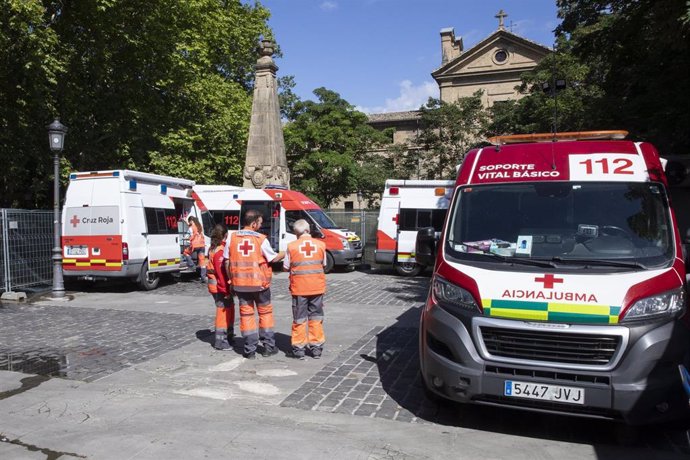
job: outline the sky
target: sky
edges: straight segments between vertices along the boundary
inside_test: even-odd
[[[438,87],[430,74],[441,65],[440,29],[454,27],[456,37],[462,36],[465,51],[498,29],[498,20],[494,17],[501,8],[507,13],[506,27],[514,33],[548,47],[554,46],[553,30],[559,24],[555,0],[260,0],[261,4],[272,12],[269,24],[284,55],[275,61],[279,67],[278,76],[293,75],[296,83],[295,93],[302,99],[316,100],[312,90],[322,87],[338,92],[342,98],[366,113],[377,113],[416,110],[430,97],[438,97]]]

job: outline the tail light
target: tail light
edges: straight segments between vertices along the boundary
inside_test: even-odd
[[[397,214],[393,217],[392,221],[393,220],[396,225],[398,225],[399,221],[399,214]]]
[[[122,257],[123,261],[127,261],[129,258],[129,254],[128,243],[123,242],[122,245]]]
[[[398,195],[399,193],[399,187],[391,187],[389,190],[390,195]]]

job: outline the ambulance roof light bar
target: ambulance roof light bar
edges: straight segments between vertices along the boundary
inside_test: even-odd
[[[571,141],[580,140],[622,140],[629,134],[626,130],[602,130],[600,131],[585,131],[550,133],[542,133],[511,135],[495,136],[488,138],[488,142],[497,146],[508,144],[523,143],[546,142]]]

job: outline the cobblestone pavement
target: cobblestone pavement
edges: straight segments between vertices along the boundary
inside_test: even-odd
[[[198,340],[197,335],[206,334],[212,320],[209,316],[197,316],[142,312],[135,312],[55,306],[8,305],[0,308],[0,369],[62,377],[75,380],[92,381],[131,365],[143,362],[167,352]]]
[[[425,300],[428,289],[430,278],[426,277],[405,278],[395,275],[372,273],[354,278],[336,275],[328,275],[326,301],[330,303],[354,303],[366,305],[394,305],[401,306],[421,303]],[[162,281],[159,288],[148,292],[158,295],[172,295],[191,296],[208,295],[205,285],[195,280],[185,278],[179,282]],[[290,300],[287,273],[280,273],[273,277],[271,290],[273,299],[280,300]]]
[[[639,431],[606,421],[515,411],[510,409],[436,402],[425,397],[418,365],[418,329],[407,327],[376,327],[363,336],[285,399],[281,406],[388,419],[411,423],[429,423],[464,427],[486,431],[508,433],[514,435],[590,444],[626,444],[649,449],[690,455],[689,433],[681,423],[656,427],[646,427]]]

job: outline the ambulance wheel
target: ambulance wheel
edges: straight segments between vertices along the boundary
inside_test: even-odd
[[[148,263],[145,261],[142,267],[138,283],[141,289],[147,291],[153,290],[157,288],[160,281],[160,277],[158,273],[153,273],[149,272],[147,267]]]
[[[405,262],[395,264],[395,269],[398,274],[402,276],[417,276],[425,267],[421,265],[415,263]]]
[[[326,252],[326,264],[324,268],[324,273],[328,273],[332,271],[334,267],[334,259],[330,252]]]

